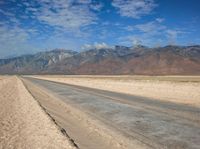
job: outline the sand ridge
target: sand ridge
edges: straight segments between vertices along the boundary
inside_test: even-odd
[[[57,149],[55,148],[62,149],[76,149],[69,140],[68,138],[63,135],[58,128],[45,113],[32,96],[28,92],[21,81],[16,77],[7,77],[6,79],[0,80],[0,112],[0,148],[13,149],[11,148],[24,149],[30,148],[31,149],[39,148],[44,149],[48,148]]]

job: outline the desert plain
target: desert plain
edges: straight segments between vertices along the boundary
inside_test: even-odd
[[[162,149],[198,149],[200,145],[200,76],[94,76],[86,75],[78,76],[56,75],[36,75],[34,76],[0,76],[0,138],[0,148],[59,148],[102,149],[131,149],[135,148],[142,149],[155,148]]]
[[[159,100],[169,101],[179,103],[190,104],[196,106],[200,106],[200,76],[125,76],[127,75],[121,76],[89,76],[85,75],[79,76],[50,76],[34,76],[33,77],[47,80],[70,84],[89,87],[92,88],[117,92],[129,94],[145,97],[153,98]]]

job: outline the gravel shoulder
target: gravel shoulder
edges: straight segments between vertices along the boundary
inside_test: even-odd
[[[5,77],[0,80],[0,139],[0,148],[13,149],[13,148],[18,149],[28,149],[26,148],[34,149],[38,148],[47,149],[75,149],[75,148],[69,138],[68,138],[61,133],[60,129],[45,112],[39,105],[37,101],[31,96],[24,86],[20,79],[16,77]]]

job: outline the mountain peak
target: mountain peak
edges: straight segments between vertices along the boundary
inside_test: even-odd
[[[137,45],[133,46],[133,48],[146,48],[148,47],[140,44]]]
[[[43,52],[38,53],[34,55],[27,55],[9,59],[0,60],[0,72],[3,73],[14,74],[18,73],[23,74],[41,74],[45,73],[58,74],[128,74],[163,75],[177,74],[184,75],[195,75],[200,74],[200,46],[197,45],[193,46],[178,46],[170,45],[163,47],[151,48],[141,45],[136,46],[138,47],[129,47],[117,45],[113,48],[90,49],[86,51],[78,52],[69,50],[59,49],[55,49],[51,51]]]

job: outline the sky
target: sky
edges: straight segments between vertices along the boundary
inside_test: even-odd
[[[151,47],[160,46],[164,46],[169,44],[180,45],[189,45],[200,44],[200,0],[0,0],[0,58],[49,50],[59,48],[79,51],[94,48],[111,47],[115,45],[134,46],[140,44]]]

